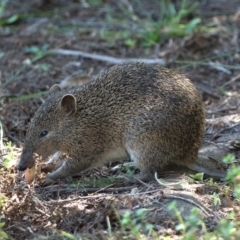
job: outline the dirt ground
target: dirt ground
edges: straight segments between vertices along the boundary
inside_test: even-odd
[[[215,206],[210,195],[221,192],[228,184],[219,181],[214,184],[196,181],[189,177],[187,173],[166,172],[162,175],[168,183],[181,181],[182,189],[174,185],[167,188],[157,182],[132,184],[112,178],[119,173],[110,171],[114,164],[92,170],[73,178],[61,181],[51,186],[43,187],[41,183],[44,173],[38,173],[34,183],[26,184],[21,173],[15,171],[14,166],[8,169],[2,165],[6,155],[7,142],[12,141],[11,153],[18,162],[29,121],[46,97],[45,93],[54,84],[59,83],[63,86],[80,84],[92,79],[103,70],[113,65],[114,60],[95,59],[106,55],[118,60],[133,58],[162,59],[165,66],[177,70],[190,78],[202,95],[206,113],[206,143],[219,144],[224,133],[228,133],[228,138],[223,140],[224,145],[228,141],[238,139],[240,116],[239,102],[240,78],[240,0],[224,1],[201,1],[193,16],[187,17],[201,16],[202,24],[207,30],[195,31],[185,37],[169,36],[163,37],[160,43],[156,43],[147,48],[142,45],[139,39],[132,45],[126,44],[126,40],[131,43],[130,38],[118,37],[119,32],[135,31],[138,26],[134,17],[129,17],[130,20],[114,21],[115,17],[124,13],[122,6],[142,18],[146,18],[146,13],[151,15],[154,20],[159,14],[155,1],[141,1],[143,8],[138,7],[137,1],[114,1],[108,0],[102,1],[61,1],[32,0],[34,1],[9,1],[4,12],[4,18],[18,14],[18,20],[12,24],[0,27],[0,116],[3,127],[3,146],[0,150],[0,191],[3,198],[0,222],[5,222],[3,229],[11,239],[79,239],[84,236],[88,239],[111,239],[109,224],[117,239],[138,239],[130,233],[122,231],[120,220],[129,210],[133,219],[137,216],[137,210],[143,208],[147,210],[146,218],[142,224],[142,232],[146,231],[147,222],[152,224],[157,236],[170,236],[172,240],[181,238],[181,231],[175,230],[178,222],[173,213],[165,206],[174,199],[184,218],[188,217],[192,207],[198,207],[209,231],[213,231],[220,219],[236,207],[231,190],[228,194],[221,194],[221,205]],[[67,49],[93,54],[89,56],[64,54],[62,52],[48,53],[48,49]],[[105,36],[111,30],[116,30],[115,35]],[[179,1],[174,1],[179,7]],[[88,183],[85,179],[90,179]]]

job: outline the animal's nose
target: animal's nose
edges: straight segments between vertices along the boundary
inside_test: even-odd
[[[25,171],[27,167],[22,165],[19,163],[16,168],[17,170],[21,171]]]
[[[31,168],[35,163],[35,161],[33,157],[33,153],[27,149],[28,150],[24,149],[23,148],[22,154],[20,158],[20,160],[16,168],[16,169],[20,171],[24,171],[28,168]]]

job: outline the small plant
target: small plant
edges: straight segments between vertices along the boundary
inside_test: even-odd
[[[15,14],[9,17],[5,18],[3,18],[3,16],[6,6],[8,2],[8,0],[0,0],[0,26],[3,26],[15,23],[18,19],[19,21],[19,15],[17,14]]]
[[[190,174],[190,178],[191,177],[195,180],[203,182],[204,173],[197,173],[195,174]]]
[[[47,55],[48,53],[49,48],[49,44],[45,44],[41,47],[35,46],[26,47],[24,50],[25,53],[32,54],[34,57],[32,61],[35,61]]]
[[[176,226],[176,230],[181,232],[184,237],[181,239],[188,240],[194,240],[198,232],[203,231],[201,232],[206,232],[206,227],[202,219],[199,209],[195,208],[193,208],[192,207],[191,212],[187,220],[184,220],[182,217],[181,213],[178,209],[175,201],[173,201],[173,202],[169,204],[168,208],[173,211],[175,215],[179,222],[180,223]]]
[[[183,37],[188,35],[193,32],[201,21],[202,20],[198,17],[193,18],[191,21],[183,21],[186,16],[193,12],[196,7],[197,7],[198,3],[196,2],[190,6],[188,6],[187,0],[182,0],[179,10],[177,10],[175,5],[172,1],[168,0],[159,1],[160,12],[158,21],[146,21],[143,26],[145,30],[142,35],[145,39],[142,44],[143,46],[147,47],[159,42],[164,38],[164,35],[169,36],[176,36]]]
[[[234,195],[238,200],[240,197],[240,166],[237,166],[235,163],[235,156],[231,154],[230,154],[225,157],[224,156],[223,162],[228,163],[226,164],[231,164],[231,167],[228,169],[226,177],[226,180],[233,184],[234,188]]]
[[[0,215],[0,239],[8,239],[8,235],[7,234],[3,229],[3,228],[5,224],[5,223],[1,221],[2,219],[2,215]],[[0,193],[0,209],[1,209],[4,202],[4,198]]]
[[[213,203],[216,208],[218,206],[221,205],[221,200],[218,194],[214,192],[212,195],[208,195],[209,198],[213,200]]]
[[[170,0],[155,0],[155,2],[159,7],[159,13],[155,20],[145,9],[141,1],[137,0],[135,2],[141,12],[145,17],[139,16],[130,3],[118,4],[120,13],[112,12],[108,5],[105,5],[107,24],[115,24],[121,27],[121,31],[113,29],[104,29],[100,31],[100,35],[103,39],[107,40],[109,44],[116,45],[116,41],[122,41],[123,45],[130,47],[136,47],[138,44],[145,48],[149,48],[157,43],[163,42],[167,37],[172,36],[182,37],[187,36],[196,30],[201,21],[200,17],[195,17],[189,21],[185,18],[192,13],[199,4],[196,2],[190,5],[187,0],[181,1],[181,4],[178,10],[174,2]]]
[[[168,35],[185,36],[192,32],[195,28],[196,28],[197,24],[201,22],[201,19],[197,17],[193,18],[192,20],[188,22],[182,23],[180,22],[186,17],[193,12],[198,5],[198,3],[196,2],[189,6],[187,0],[185,0],[181,1],[181,4],[179,10],[177,10],[174,4],[170,0],[160,1],[161,9],[161,14],[162,16],[161,20],[166,21],[164,26],[167,26],[165,30],[163,29]]]
[[[239,216],[240,218],[239,210],[237,206],[235,206],[235,211],[233,211],[225,217],[220,220],[216,228],[213,232],[208,232],[204,222],[201,217],[199,209],[193,208],[190,214],[187,219],[183,219],[181,212],[177,209],[176,202],[172,202],[169,206],[169,209],[173,211],[175,215],[179,222],[180,223],[176,226],[176,230],[181,232],[183,237],[180,239],[185,240],[195,240],[197,236],[201,235],[201,239],[207,239],[205,240],[216,239],[225,239],[234,240],[239,239],[240,233],[239,227],[240,225]],[[226,180],[229,181],[234,189],[234,193],[235,201],[239,201],[240,193],[240,166],[235,165],[235,157],[232,155],[228,155],[222,160],[226,163],[231,164],[231,166],[228,170]],[[214,193],[214,194],[210,196],[213,200],[214,206],[219,206],[221,203],[221,201],[218,194]],[[227,188],[227,192],[230,192],[229,188]]]
[[[3,129],[1,119],[0,120],[0,152],[4,151],[3,150]]]
[[[130,231],[131,235],[137,239],[144,239],[142,236],[142,232],[146,232],[148,237],[146,239],[147,239],[151,236],[153,229],[153,225],[149,223],[146,222],[147,213],[148,211],[144,209],[138,209],[135,214],[131,214],[131,212],[125,212],[123,216],[120,220],[120,224],[121,226],[122,232],[129,231]]]
[[[132,164],[123,164],[122,172],[126,174],[127,177],[132,178],[133,178],[133,177],[135,173],[135,170],[137,170],[130,165]]]
[[[228,218],[225,218],[221,219],[218,225],[216,233],[217,233],[217,235],[223,239],[227,239],[232,240],[239,239],[234,237],[240,236],[239,235],[239,231],[237,232],[236,230],[237,226],[239,230],[239,222],[237,225],[237,222],[235,218],[234,214],[231,214],[226,217]],[[230,216],[232,216],[232,219],[230,219]],[[231,221],[234,219],[236,221]]]
[[[13,153],[13,149],[12,142],[8,141],[10,142],[7,142],[7,144],[5,148],[6,148],[7,153],[5,157],[3,159],[3,163],[4,167],[8,169],[12,167],[12,166],[16,164],[16,159],[14,157]]]
[[[48,71],[51,67],[51,64],[41,63],[43,64],[38,64],[37,66],[40,70],[44,72]]]
[[[8,239],[8,236],[6,232],[2,230],[4,229],[3,228],[5,224],[4,222],[0,222],[0,239]]]

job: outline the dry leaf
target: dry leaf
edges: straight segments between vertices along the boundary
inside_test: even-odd
[[[36,170],[34,165],[32,168],[27,168],[25,171],[25,180],[29,183],[31,183],[33,181],[35,174]]]

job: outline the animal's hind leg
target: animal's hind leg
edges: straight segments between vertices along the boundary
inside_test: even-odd
[[[126,132],[126,149],[132,161],[134,161],[136,165],[140,170],[143,176],[154,177],[155,172],[159,173],[168,165],[177,162],[178,159],[181,159],[181,154],[177,150],[179,149],[178,142],[174,143],[179,139],[176,139],[174,133],[168,134],[171,130],[165,118],[163,119],[161,115],[158,111],[151,110],[146,114],[141,114],[132,119]],[[154,121],[149,121],[149,117],[156,118]],[[170,135],[174,137],[170,137]]]
[[[160,152],[159,151],[157,146],[155,147],[143,145],[139,146],[139,142],[136,147],[135,143],[130,144],[132,143],[128,144],[127,149],[129,155],[132,161],[135,163],[136,167],[140,169],[140,175],[136,176],[139,179],[144,180],[142,181],[150,180],[154,179],[154,176],[155,172],[160,173],[163,168],[165,165],[165,161],[161,160],[166,160],[166,156]]]

